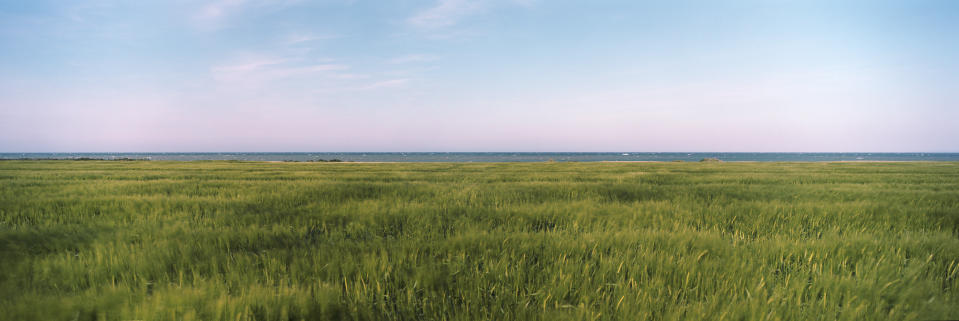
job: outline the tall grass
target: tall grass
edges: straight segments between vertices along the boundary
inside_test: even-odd
[[[553,320],[643,319],[794,320],[959,319],[959,163],[693,163],[373,164],[351,163],[145,162],[0,161],[0,315],[5,319],[66,320],[267,320],[334,319],[382,320],[437,319]]]

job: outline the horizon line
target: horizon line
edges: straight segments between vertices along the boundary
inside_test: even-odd
[[[510,153],[533,154],[559,154],[572,153],[595,154],[618,153],[635,153],[639,154],[660,153],[683,153],[742,154],[748,153],[757,154],[959,154],[959,151],[844,151],[840,152],[832,151],[816,151],[812,152],[804,151],[629,151],[622,151],[177,151],[173,152],[151,151],[96,151],[92,152],[86,151],[73,151],[65,152],[61,151],[25,152],[0,152],[0,154],[307,154],[311,153],[334,154],[422,154],[435,153],[439,154],[470,153],[479,154]]]

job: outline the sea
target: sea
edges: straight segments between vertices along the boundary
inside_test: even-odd
[[[959,153],[803,153],[683,152],[493,152],[302,152],[256,152],[214,153],[210,152],[190,153],[0,153],[0,159],[95,159],[118,160],[128,159],[166,161],[229,160],[240,161],[326,161],[333,160],[359,162],[540,162],[549,161],[572,162],[624,161],[698,161],[711,158],[732,162],[825,162],[848,161],[959,161]]]

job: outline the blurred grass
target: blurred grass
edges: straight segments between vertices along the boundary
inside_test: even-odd
[[[957,319],[959,310],[959,163],[399,163],[395,164],[207,162],[0,161],[0,315],[9,320],[287,320],[316,319],[401,320],[417,319],[574,320],[615,319],[814,320]]]

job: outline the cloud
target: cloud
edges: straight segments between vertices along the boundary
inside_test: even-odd
[[[518,5],[525,7],[531,7],[538,3],[540,1],[536,0],[512,0],[511,2]]]
[[[214,67],[213,70],[217,72],[248,72],[263,68],[267,66],[280,64],[288,61],[288,59],[270,58],[259,58],[257,59],[252,59],[241,63]]]
[[[285,45],[295,45],[309,42],[339,38],[339,36],[335,35],[325,35],[303,34],[292,34],[285,37],[281,42]]]
[[[351,69],[348,65],[332,63],[298,65],[294,59],[265,57],[267,58],[252,58],[237,63],[215,66],[210,69],[212,78],[220,83],[258,85],[289,78],[322,75],[335,79],[338,75],[334,72]]]
[[[534,6],[538,1],[536,0],[438,0],[435,5],[424,10],[417,12],[406,20],[412,26],[424,29],[439,29],[454,26],[467,17],[483,13],[488,9],[499,6],[510,5],[519,6],[529,8]]]
[[[330,75],[330,78],[347,80],[356,79],[366,79],[370,78],[370,76],[365,74],[347,73],[336,73]]]
[[[282,9],[300,3],[302,0],[216,0],[208,2],[204,5],[199,7],[192,15],[193,20],[197,27],[205,29],[219,29],[225,26],[230,17],[253,8],[266,9]]]
[[[233,10],[238,10],[242,5],[246,3],[246,0],[219,0],[207,4],[199,9],[194,16],[194,19],[199,23],[210,26],[216,24]]]
[[[395,79],[387,80],[376,82],[360,88],[362,90],[367,90],[383,88],[389,88],[400,87],[405,85],[412,79],[406,78],[402,78],[400,79]]]
[[[466,17],[480,12],[484,10],[484,4],[478,1],[460,0],[439,0],[437,4],[410,17],[407,21],[414,26],[427,29],[433,29],[451,26],[457,23],[462,19]]]
[[[410,54],[396,57],[389,60],[390,64],[402,64],[409,63],[428,62],[438,60],[439,58],[438,56],[425,54]]]

